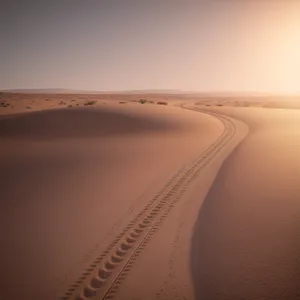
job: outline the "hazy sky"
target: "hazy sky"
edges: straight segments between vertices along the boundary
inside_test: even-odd
[[[300,0],[221,0],[177,1],[151,0],[147,1],[107,0],[51,0],[26,1],[2,0],[0,7],[0,89],[19,88],[68,88],[90,90],[174,89],[197,91],[225,90],[287,92],[300,92]]]

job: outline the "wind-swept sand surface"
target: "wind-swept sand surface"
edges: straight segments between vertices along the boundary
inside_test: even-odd
[[[205,115],[199,117],[198,113],[175,108],[128,105],[126,107],[61,109],[39,111],[26,114],[3,116],[0,121],[1,151],[0,179],[1,183],[1,229],[2,243],[1,267],[3,275],[1,283],[1,295],[6,299],[56,299],[64,294],[69,287],[77,281],[99,254],[106,250],[108,246],[133,218],[182,166],[189,163],[222,133],[223,127],[215,118]]]
[[[300,208],[300,111],[260,108],[206,107],[186,102],[183,107],[129,104],[110,103],[106,106],[84,107],[44,110],[41,104],[32,113],[4,115],[0,118],[0,182],[2,246],[1,258],[1,297],[9,299],[121,299],[160,299],[295,299],[299,298]],[[200,106],[202,110],[208,109],[219,114],[198,112]],[[57,108],[59,103],[50,103],[45,108]],[[179,106],[184,102],[177,99],[173,104]]]
[[[231,154],[222,167],[199,213],[195,227],[192,241],[191,264],[194,285],[197,299],[277,299],[300,299],[300,116],[300,110],[269,109],[265,110],[254,108],[233,110],[228,108],[218,110],[245,121],[250,125],[250,136]]]

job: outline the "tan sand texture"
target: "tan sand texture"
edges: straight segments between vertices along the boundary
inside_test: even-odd
[[[1,216],[3,244],[1,260],[2,270],[5,275],[2,281],[2,294],[7,299],[56,299],[65,294],[66,290],[80,278],[128,225],[149,203],[174,175],[182,167],[189,163],[209,146],[222,132],[222,125],[210,116],[199,117],[197,113],[176,108],[141,106],[133,105],[120,108],[98,108],[60,109],[5,116],[0,122],[1,142]]]
[[[113,96],[107,101],[106,96],[91,106],[68,107],[71,98],[65,99],[64,109],[57,101],[38,102],[33,112],[24,114],[27,100],[15,110],[1,112],[0,124],[1,234],[3,241],[1,260],[3,274],[1,284],[2,295],[6,299],[63,299],[67,300],[132,299],[160,300],[167,299],[299,299],[299,256],[300,142],[300,111],[264,108],[262,100],[252,101],[241,100],[240,105],[234,105],[237,99],[228,101],[228,105],[219,106],[215,99],[195,100],[166,96],[167,105],[151,105],[160,102],[157,98],[142,105],[130,95],[123,101]],[[14,103],[21,103],[17,96]]]
[[[246,121],[250,126],[250,135],[228,158],[222,167],[200,211],[194,229],[191,252],[191,263],[196,299],[300,299],[300,263],[299,259],[300,239],[300,184],[300,111],[296,110],[271,109],[265,110],[250,108],[236,110],[222,109],[222,112]]]

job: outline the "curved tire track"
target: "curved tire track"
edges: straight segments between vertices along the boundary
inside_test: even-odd
[[[200,111],[215,117],[223,124],[224,130],[217,140],[200,155],[189,166],[181,168],[165,185],[162,189],[140,212],[124,229],[115,239],[108,249],[101,253],[93,263],[69,289],[61,299],[64,300],[83,300],[94,299],[96,300],[113,299],[123,281],[130,271],[137,258],[151,238],[153,234],[157,231],[178,201],[180,201],[190,185],[207,164],[230,143],[236,133],[236,128],[234,123],[227,117],[219,114],[181,106],[183,109]]]

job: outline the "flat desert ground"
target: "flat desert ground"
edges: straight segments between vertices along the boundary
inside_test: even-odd
[[[10,300],[80,300],[88,299],[145,300],[264,300],[300,300],[300,99],[191,97],[168,95],[116,95],[28,94],[0,93],[0,161],[1,299]]]

